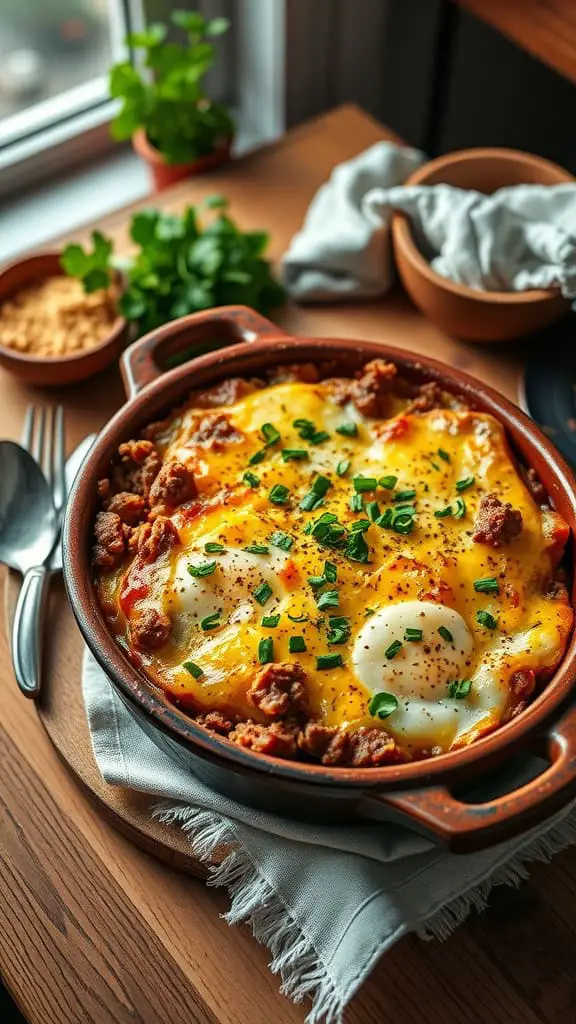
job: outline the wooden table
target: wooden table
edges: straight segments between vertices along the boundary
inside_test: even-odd
[[[278,994],[278,980],[267,971],[267,955],[244,928],[229,928],[219,917],[226,906],[226,896],[164,866],[136,848],[104,822],[85,799],[56,756],[31,705],[16,692],[6,642],[2,636],[0,697],[0,966],[6,982],[31,1024],[286,1024],[304,1021],[305,1007],[297,1007]],[[346,1024],[570,1024],[576,1019],[576,851],[567,851],[548,866],[537,866],[520,890],[496,889],[483,916],[474,915],[445,944],[405,938],[386,956],[347,1012]],[[184,183],[163,194],[157,205],[173,210],[216,190],[230,196],[234,214],[244,226],[271,228],[274,258],[280,256],[300,222],[313,194],[335,164],[392,134],[356,109],[348,106],[292,131],[285,139],[211,177]],[[514,397],[520,346],[476,348],[450,340],[425,321],[398,290],[380,302],[301,309],[290,306],[282,313],[281,324],[297,333],[382,339],[398,346],[433,354],[480,375]],[[105,422],[123,399],[116,370],[84,386],[48,396],[66,402],[70,446]],[[0,377],[0,435],[18,437],[27,401],[44,397],[2,373]],[[105,220],[99,227],[122,238],[126,222],[126,210]],[[70,663],[70,673],[79,673],[79,665]]]

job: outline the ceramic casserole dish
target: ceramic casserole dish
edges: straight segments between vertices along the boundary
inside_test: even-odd
[[[199,725],[138,670],[112,636],[98,604],[91,558],[98,481],[105,476],[120,443],[139,436],[139,431],[179,407],[192,389],[206,388],[232,377],[256,377],[269,367],[298,363],[337,364],[339,373],[353,374],[371,360],[382,357],[395,363],[404,377],[416,383],[435,382],[452,395],[462,398],[469,409],[493,415],[503,426],[518,462],[535,470],[554,507],[574,534],[576,523],[576,487],[574,477],[553,446],[526,415],[487,385],[439,362],[371,341],[291,337],[246,307],[224,307],[176,320],[134,343],[122,356],[122,371],[129,400],[100,434],[75,482],[68,505],[63,537],[65,582],[71,605],[86,643],[129,710],[158,745],[216,789],[247,804],[289,816],[326,821],[388,821],[405,823],[456,850],[473,850],[507,838],[553,814],[576,796],[576,708],[571,700],[576,667],[576,646],[573,635],[558,668],[534,701],[504,725],[467,746],[423,760],[372,767],[338,767],[281,758],[251,751]],[[518,754],[544,757],[542,772],[519,787],[481,803],[465,794],[494,769],[502,770]],[[574,584],[570,578],[570,602],[574,605]],[[566,557],[571,559],[570,540]]]

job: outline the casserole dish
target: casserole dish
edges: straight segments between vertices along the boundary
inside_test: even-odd
[[[453,394],[463,397],[472,409],[494,415],[503,425],[519,459],[537,472],[557,510],[573,532],[576,525],[576,488],[571,472],[536,426],[508,401],[483,384],[451,368],[377,343],[334,339],[290,338],[262,317],[243,307],[226,307],[174,321],[131,346],[123,356],[122,369],[130,401],[101,433],[76,481],[70,497],[64,530],[64,573],[71,605],[87,644],[131,712],[153,739],[210,785],[246,803],[287,815],[317,819],[401,820],[458,850],[479,848],[509,836],[550,815],[576,795],[576,711],[570,704],[576,657],[573,637],[561,664],[540,696],[519,716],[473,744],[429,760],[367,768],[339,768],[289,761],[247,750],[205,730],[168,700],[162,691],[140,674],[113,638],[99,608],[90,563],[91,538],[96,507],[97,481],[105,475],[119,444],[134,436],[147,424],[179,406],[192,387],[205,387],[234,376],[253,376],[269,365],[336,361],[340,371],[354,371],[376,356],[394,361],[408,379],[419,382],[434,381]],[[482,773],[504,762],[520,749],[542,753],[549,764],[542,773],[520,788],[482,804],[465,801],[462,787],[479,781]]]

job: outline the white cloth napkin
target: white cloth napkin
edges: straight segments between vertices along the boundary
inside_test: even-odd
[[[489,196],[444,185],[402,187],[407,176],[425,160],[422,153],[382,141],[349,161],[338,166],[313,199],[300,232],[293,239],[283,261],[283,277],[288,292],[298,301],[318,301],[380,296],[388,290],[394,278],[389,229],[392,212],[403,212],[410,218],[418,245],[438,274],[473,288],[493,291],[559,287],[566,298],[576,298],[576,183],[555,186],[521,185],[502,189]]]
[[[180,823],[188,835],[194,854],[208,865],[219,847],[230,846],[232,851],[211,874],[210,884],[227,887],[232,905],[226,917],[229,923],[248,922],[256,938],[271,950],[271,969],[282,976],[282,991],[296,1001],[309,997],[312,1001],[307,1024],[341,1022],[343,1011],[380,957],[405,933],[416,930],[424,937],[445,937],[464,919],[471,908],[482,909],[493,884],[515,884],[526,875],[525,864],[532,859],[546,860],[555,852],[576,841],[576,804],[522,837],[475,855],[455,856],[440,849],[406,829],[390,824],[369,824],[343,827],[302,824],[248,808],[210,789],[160,751],[133,719],[88,651],[84,659],[82,687],[95,758],[106,782],[151,794],[151,811],[168,823]],[[535,763],[516,772],[523,782],[534,773]]]

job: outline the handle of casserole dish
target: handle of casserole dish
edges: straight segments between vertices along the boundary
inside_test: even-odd
[[[543,772],[514,791],[484,803],[468,803],[456,797],[444,785],[434,785],[414,791],[380,793],[376,790],[366,793],[370,813],[375,817],[391,817],[445,844],[454,852],[472,852],[511,838],[554,814],[576,796],[576,704],[540,738],[541,749],[550,763]]]
[[[263,316],[246,306],[223,306],[204,311],[172,321],[142,337],[126,349],[121,358],[120,367],[125,389],[129,398],[133,397],[165,371],[207,352],[238,343],[253,342],[272,337],[286,337],[285,332]]]

